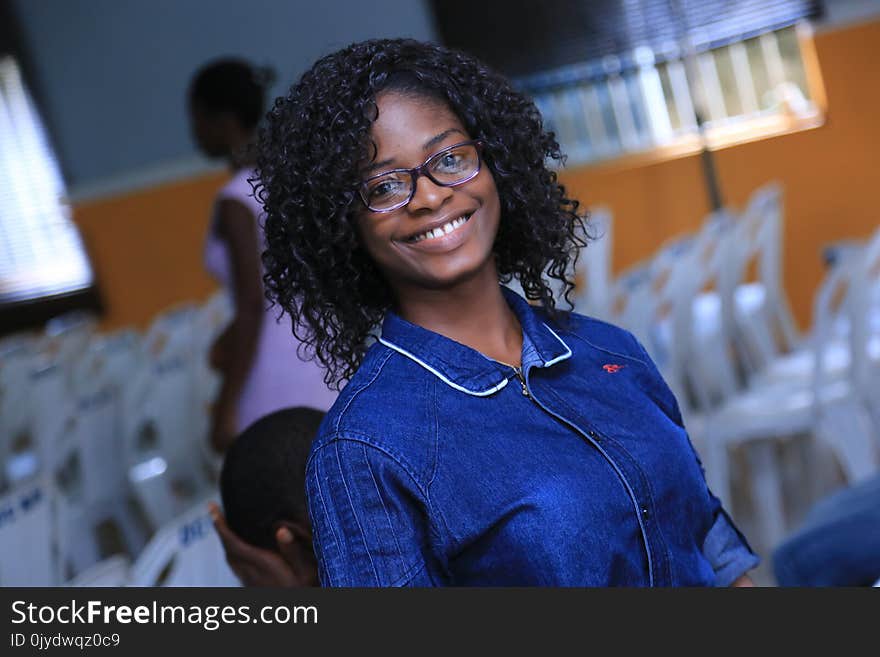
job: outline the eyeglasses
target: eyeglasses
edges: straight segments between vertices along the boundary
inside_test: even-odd
[[[359,193],[365,205],[374,212],[389,212],[407,205],[414,197],[418,177],[424,175],[437,185],[445,187],[451,187],[462,184],[472,179],[479,173],[481,165],[480,151],[483,145],[479,139],[455,144],[432,155],[421,165],[411,169],[394,169],[369,178],[361,183]]]

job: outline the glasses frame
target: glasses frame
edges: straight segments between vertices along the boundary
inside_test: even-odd
[[[372,212],[379,213],[388,213],[406,206],[415,195],[418,178],[423,175],[436,185],[444,187],[454,187],[465,183],[476,177],[481,171],[483,162],[482,157],[482,149],[485,143],[479,139],[460,142],[446,147],[430,156],[419,166],[412,168],[398,168],[385,171],[370,177],[361,182],[358,191],[360,197],[365,206]],[[477,152],[477,166],[474,172],[463,179],[452,183],[447,183],[437,180],[431,173],[428,166],[436,159],[450,151],[467,145],[473,145]],[[394,173],[409,173],[412,183],[409,195],[405,200],[388,208],[376,209],[370,206],[367,197],[366,186],[372,181]]]

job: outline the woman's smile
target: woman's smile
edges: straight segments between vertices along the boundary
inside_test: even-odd
[[[436,253],[450,251],[458,247],[467,237],[469,221],[475,212],[468,212],[448,220],[443,219],[432,222],[419,232],[404,239],[397,241],[408,247],[421,251]]]

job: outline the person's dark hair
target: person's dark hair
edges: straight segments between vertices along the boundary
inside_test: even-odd
[[[367,339],[393,303],[392,292],[362,245],[353,219],[361,207],[358,192],[360,166],[376,155],[368,133],[377,115],[376,96],[384,90],[441,100],[458,116],[472,138],[484,141],[483,157],[495,180],[501,202],[501,222],[494,247],[500,279],[508,283],[516,275],[527,297],[540,302],[552,316],[558,316],[551,290],[541,273],[565,283],[566,301],[574,284],[566,279],[584,242],[579,233],[584,221],[577,213],[578,201],[569,198],[547,161],[563,159],[556,139],[543,128],[541,116],[533,102],[503,78],[469,55],[426,43],[404,40],[365,40],[321,59],[281,98],[277,99],[258,138],[257,194],[266,211],[267,249],[264,253],[266,295],[292,316],[295,334],[327,369],[326,382],[336,385],[352,377],[364,356]]]
[[[243,431],[226,453],[220,476],[220,492],[228,526],[246,542],[268,549],[276,550],[275,532],[280,521],[300,521],[308,519],[305,486],[305,471],[308,452],[324,415],[322,411],[305,407],[296,407],[276,411],[256,421]]]
[[[195,73],[190,84],[189,99],[198,103],[207,111],[213,114],[228,112],[232,113],[245,129],[252,130],[256,127],[264,113],[266,91],[275,79],[275,73],[268,67],[257,67],[242,59],[226,58],[207,63]]]

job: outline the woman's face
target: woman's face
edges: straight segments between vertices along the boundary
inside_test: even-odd
[[[500,221],[500,202],[492,174],[483,162],[478,174],[470,180],[454,187],[439,186],[424,175],[418,176],[414,196],[408,204],[391,212],[377,213],[363,206],[357,218],[359,230],[366,249],[399,297],[427,289],[436,290],[448,288],[490,269],[494,273],[493,245]],[[446,105],[437,101],[389,91],[377,97],[378,116],[372,127],[371,137],[377,148],[375,160],[365,164],[361,176],[365,179],[392,169],[417,167],[432,155],[448,147],[471,139],[460,120]],[[425,234],[439,228],[439,233]]]

